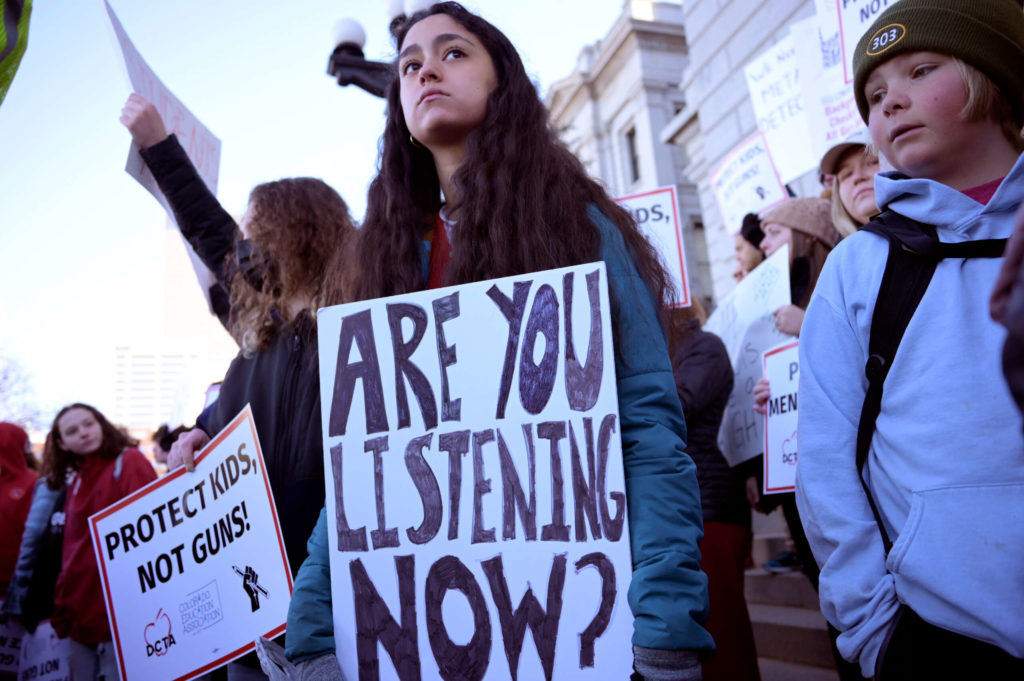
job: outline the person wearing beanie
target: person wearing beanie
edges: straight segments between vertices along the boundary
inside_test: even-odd
[[[938,262],[902,336],[887,375],[863,467],[857,464],[858,429],[868,387],[867,366],[873,319],[890,250],[888,238],[864,228],[841,242],[827,260],[808,308],[800,344],[799,443],[796,494],[807,537],[820,567],[820,603],[826,619],[841,632],[837,644],[844,657],[859,664],[864,675],[878,679],[1024,678],[1024,470],[1022,418],[1003,380],[999,358],[1007,332],[988,316],[988,299],[1000,266],[1000,258],[950,255]],[[855,97],[875,147],[893,168],[875,177],[875,199],[881,212],[946,253],[965,252],[957,243],[1008,238],[1024,192],[1024,142],[1020,136],[1024,107],[1024,13],[1016,0],[901,0],[880,14],[858,43],[854,58]]]
[[[764,237],[759,216],[753,212],[744,216],[740,232],[734,236],[734,246],[737,259],[737,265],[734,277],[738,282],[764,260],[764,255],[759,246]]]
[[[839,242],[840,236],[832,223],[830,203],[826,199],[814,198],[796,198],[785,201],[762,216],[762,227],[765,235],[759,246],[766,256],[770,256],[785,244],[789,246],[790,281],[792,305],[781,308],[775,315],[778,329],[791,335],[799,335],[802,319],[819,274],[829,252]]]

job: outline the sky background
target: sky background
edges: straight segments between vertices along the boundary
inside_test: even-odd
[[[35,0],[27,50],[0,112],[0,356],[19,361],[30,372],[45,419],[67,401],[90,401],[105,411],[111,398],[114,346],[155,344],[163,332],[163,254],[165,215],[158,203],[124,171],[131,136],[117,119],[131,89],[101,0]],[[372,59],[392,59],[386,0],[295,0],[289,3],[267,0],[110,0],[135,46],[164,83],[222,142],[218,197],[228,211],[240,216],[252,185],[282,177],[304,175],[322,178],[341,193],[358,219],[364,214],[366,189],[374,174],[384,110],[382,101],[355,87],[339,88],[326,73],[336,20],[355,17],[367,31],[366,55]],[[580,49],[606,35],[623,8],[622,0],[473,0],[463,3],[505,31],[522,55],[528,72],[545,93],[552,83],[572,73]]]

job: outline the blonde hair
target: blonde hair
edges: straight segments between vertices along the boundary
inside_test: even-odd
[[[1009,140],[1018,153],[1024,151],[1024,139],[1021,127],[1015,123],[1011,106],[1001,94],[998,88],[992,80],[978,69],[956,57],[951,58],[967,90],[968,100],[959,115],[966,120],[980,120],[990,117],[1000,125],[1005,137]]]
[[[849,236],[856,232],[863,224],[853,217],[843,204],[840,195],[839,187],[840,183],[838,171],[842,161],[856,152],[852,149],[842,155],[836,165],[836,172],[833,177],[830,200],[831,204],[831,216],[834,226],[840,234],[841,239]],[[861,152],[865,156],[871,156],[878,160],[879,156],[872,142],[863,146]]]
[[[840,234],[841,239],[849,236],[856,232],[862,224],[853,218],[842,203],[839,193],[839,182],[838,178],[834,178],[830,200],[831,206],[831,218],[836,229]]]

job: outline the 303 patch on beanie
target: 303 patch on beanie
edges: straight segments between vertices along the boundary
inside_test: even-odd
[[[994,82],[1010,105],[1016,125],[1024,125],[1024,15],[1020,0],[900,0],[880,15],[859,41],[854,56],[854,94],[862,119],[867,123],[869,109],[864,87],[871,73],[882,63],[902,54],[921,51],[929,51],[956,57],[977,69]]]

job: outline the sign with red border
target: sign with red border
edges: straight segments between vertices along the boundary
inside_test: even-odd
[[[676,188],[670,185],[653,190],[619,198],[615,200],[628,210],[634,217],[640,229],[661,255],[672,280],[674,289],[675,307],[688,307],[691,303],[683,237],[679,215]]]
[[[274,637],[284,632],[293,584],[272,492],[249,405],[197,456],[195,473],[179,468],[89,518],[90,528],[122,681],[133,679],[193,679],[253,650],[256,637]]]
[[[764,447],[764,494],[788,492],[795,490],[795,474],[798,461],[797,417],[797,406],[799,371],[798,340],[772,348],[764,353],[764,374],[771,387],[771,396],[765,408]]]
[[[735,147],[716,168],[710,176],[711,188],[723,219],[723,224],[729,234],[734,235],[739,232],[744,214],[762,212],[786,200],[789,195],[770,152],[763,132],[758,131]]]

